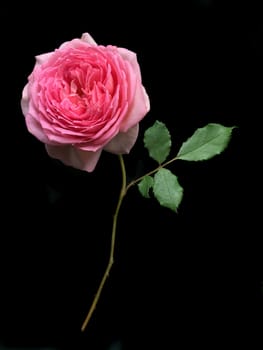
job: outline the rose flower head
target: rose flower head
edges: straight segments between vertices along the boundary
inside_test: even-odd
[[[80,39],[76,39],[63,43],[59,48],[52,52],[36,56],[36,63],[26,85],[23,90],[21,104],[27,128],[35,137],[45,144],[48,154],[53,158],[60,160],[65,164],[89,172],[93,171],[103,150],[116,154],[128,154],[138,138],[139,123],[150,109],[149,98],[142,83],[140,68],[135,53],[124,48],[98,45],[88,33],[84,33]]]

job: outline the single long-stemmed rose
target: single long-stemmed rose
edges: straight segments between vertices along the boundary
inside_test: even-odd
[[[36,57],[36,64],[22,93],[21,105],[28,130],[41,141],[45,143],[48,154],[52,157],[60,160],[65,164],[89,172],[93,171],[103,150],[118,154],[121,167],[122,179],[122,184],[113,219],[109,260],[88,313],[82,325],[81,330],[85,329],[95,309],[113,263],[118,215],[124,198],[131,186],[138,184],[139,190],[144,197],[148,198],[152,195],[158,200],[160,204],[176,212],[183,196],[183,189],[178,181],[177,176],[165,168],[176,160],[193,161],[200,161],[209,159],[222,152],[228,144],[233,128],[212,123],[197,130],[187,141],[183,143],[176,156],[167,161],[171,148],[171,136],[169,131],[163,123],[158,121],[144,133],[144,143],[150,155],[158,164],[156,168],[127,184],[125,166],[122,154],[128,153],[134,145],[138,136],[139,123],[150,109],[149,98],[142,84],[140,69],[135,53],[123,48],[111,46],[98,46],[88,33],[84,33],[81,38],[66,42],[53,52],[41,55]]]

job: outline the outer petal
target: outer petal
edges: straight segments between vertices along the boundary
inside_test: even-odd
[[[49,139],[47,137],[44,133],[42,128],[39,122],[29,113],[28,112],[25,119],[28,130],[33,135],[42,142],[45,143],[50,143]]]
[[[22,92],[21,106],[24,117],[25,116],[27,115],[29,107],[29,97],[28,88],[28,84],[26,84]]]
[[[118,48],[118,52],[121,54],[122,58],[129,62],[136,77],[137,77],[137,81],[135,95],[131,105],[129,111],[126,116],[122,123],[120,131],[125,132],[130,128],[140,121],[146,115],[150,109],[150,101],[145,89],[142,84],[141,79],[141,74],[140,67],[137,60],[137,55],[133,52],[124,48]]]
[[[36,118],[31,114],[30,109],[29,93],[28,92],[29,85],[27,84],[24,88],[22,93],[21,106],[24,117],[25,115],[25,120],[28,131],[32,134],[42,142],[46,143],[50,141],[48,139],[47,137],[44,133],[42,128],[37,118]]]
[[[97,44],[90,34],[88,33],[83,33],[81,37],[81,40],[86,42],[90,44],[91,45],[97,46]]]
[[[120,130],[122,132],[126,132],[132,127],[141,121],[148,112],[150,109],[150,103],[149,98],[144,88],[138,80],[135,94],[133,102],[126,116],[121,125]]]
[[[36,65],[40,65],[47,61],[53,54],[53,52],[49,53],[47,53],[35,56],[36,60]]]
[[[102,149],[95,152],[84,151],[70,145],[64,146],[58,146],[46,145],[46,149],[50,157],[54,158],[59,160],[66,165],[71,166],[75,168],[89,172],[92,172],[96,166],[101,154]]]
[[[134,52],[124,48],[117,48],[117,49],[119,53],[122,57],[122,58],[130,63],[133,69],[136,74],[136,75],[140,77],[140,82],[141,80],[141,74],[139,65],[137,60],[137,56]]]
[[[135,126],[131,128],[126,132],[125,133],[121,132],[116,135],[104,148],[107,151],[111,153],[118,154],[125,154],[129,153],[131,149],[134,145],[137,139],[139,130],[139,124],[136,124]]]

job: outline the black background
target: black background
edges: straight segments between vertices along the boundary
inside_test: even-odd
[[[262,117],[262,7],[260,2],[247,1],[243,2],[198,0],[192,1],[179,1],[169,5],[164,2],[147,4],[130,2],[120,4],[79,2],[58,5],[43,3],[32,5],[1,5],[2,113],[1,225],[0,248],[0,341],[7,346],[28,347],[54,347],[58,349],[109,349],[110,344],[118,341],[122,349],[176,348],[230,346],[246,345],[249,349],[263,348],[262,322],[263,314],[261,284],[263,277],[262,269],[260,171],[260,121]],[[125,157],[129,179],[155,167],[143,146],[143,132],[157,119],[165,123],[173,136],[172,153],[198,128],[211,122],[237,127],[225,152],[209,161],[195,164],[179,162],[170,166],[184,188],[184,198],[177,215],[159,206],[156,201],[143,199],[135,187],[130,190],[121,210],[118,230],[115,263],[93,318],[84,334],[79,331],[107,262],[110,244],[111,219],[115,208],[121,179],[117,157],[104,152],[95,171],[90,174],[66,167],[47,156],[43,145],[27,132],[20,106],[21,91],[33,67],[35,55],[52,51],[65,41],[80,37],[83,32],[89,32],[99,44],[125,47],[136,52],[141,67],[143,83],[151,99],[151,111],[141,123],[140,136],[130,155]]]

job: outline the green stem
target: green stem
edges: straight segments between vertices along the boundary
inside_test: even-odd
[[[171,163],[176,160],[176,157],[164,163],[159,165],[157,168],[132,181],[127,185],[126,172],[124,161],[122,155],[119,155],[120,162],[122,175],[122,185],[113,219],[111,238],[111,244],[110,251],[109,260],[102,278],[88,313],[81,327],[81,331],[85,330],[94,312],[102,291],[111,269],[114,262],[114,256],[116,237],[117,222],[120,208],[124,198],[129,188],[137,183],[142,180],[145,176],[149,176],[156,172],[160,169],[165,167]]]
[[[126,171],[124,161],[122,155],[119,155],[120,165],[121,165],[122,179],[122,185],[115,212],[113,217],[113,221],[111,239],[111,246],[110,251],[109,260],[102,278],[94,298],[90,308],[86,317],[81,327],[81,331],[83,332],[87,326],[94,312],[104,286],[111,269],[114,262],[114,256],[116,236],[116,232],[118,216],[121,205],[127,191],[126,181]]]

